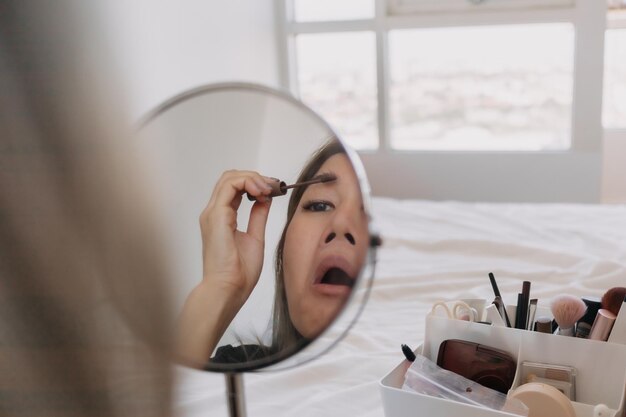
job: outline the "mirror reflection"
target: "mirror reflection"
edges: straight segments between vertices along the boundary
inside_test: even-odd
[[[160,177],[155,179],[162,187],[172,245],[178,265],[170,291],[176,298],[176,360],[185,365],[208,370],[254,369],[275,363],[297,352],[324,333],[352,299],[351,293],[359,287],[362,271],[371,258],[369,251],[369,218],[361,188],[364,179],[355,170],[353,153],[345,147],[323,120],[296,100],[258,88],[222,87],[217,86],[183,94],[166,103],[147,118],[140,131],[139,145],[151,158]]]
[[[280,181],[253,171],[233,170],[222,173],[200,218],[203,249],[203,278],[187,298],[180,317],[178,343],[180,356],[198,363],[209,360],[220,363],[243,362],[275,354],[306,339],[313,339],[327,327],[346,301],[365,259],[368,238],[367,217],[364,212],[358,180],[341,144],[336,140],[331,140],[316,152],[303,168],[295,183],[305,183],[323,175],[332,180],[296,187],[290,194],[286,220],[275,253],[275,289],[271,322],[271,342],[268,346],[261,340],[256,344],[225,345],[219,347],[210,359],[208,353],[214,351],[228,326],[248,299],[259,279],[263,263],[266,223],[272,204],[272,184]],[[255,197],[245,230],[238,230],[236,220],[245,193]]]

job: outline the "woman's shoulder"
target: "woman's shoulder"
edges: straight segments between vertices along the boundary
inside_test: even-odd
[[[271,354],[271,349],[267,346],[255,344],[245,344],[236,346],[228,345],[220,346],[213,357],[211,358],[211,362],[216,363],[237,363],[253,361],[265,358]]]

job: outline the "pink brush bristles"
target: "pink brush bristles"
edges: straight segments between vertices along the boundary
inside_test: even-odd
[[[554,297],[551,306],[551,310],[555,320],[559,327],[557,334],[568,335],[573,335],[574,325],[585,313],[587,308],[584,302],[580,298],[570,295],[565,294]]]

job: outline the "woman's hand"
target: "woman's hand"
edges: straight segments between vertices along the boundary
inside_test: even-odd
[[[234,303],[240,308],[249,296],[258,281],[263,265],[265,238],[265,229],[271,202],[270,193],[272,188],[266,183],[273,180],[251,171],[234,171],[226,171],[218,181],[210,199],[200,218],[203,248],[203,281]],[[246,232],[237,230],[237,212],[245,192],[257,198],[251,210]]]
[[[265,231],[271,200],[268,196],[272,188],[266,183],[273,180],[251,171],[233,171],[226,171],[220,178],[206,207],[200,215],[200,224],[203,247],[203,280],[191,292],[180,315],[176,348],[179,360],[190,366],[203,367],[209,360],[211,354],[225,331],[251,293],[258,281],[263,265],[265,237]],[[251,210],[246,233],[237,229],[237,212],[245,192],[257,198]]]

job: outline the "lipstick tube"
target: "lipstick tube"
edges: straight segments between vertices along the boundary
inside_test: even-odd
[[[608,310],[604,309],[600,309],[597,314],[592,327],[589,335],[589,339],[593,340],[597,340],[606,341],[608,338],[615,321],[616,317],[613,313]]]

